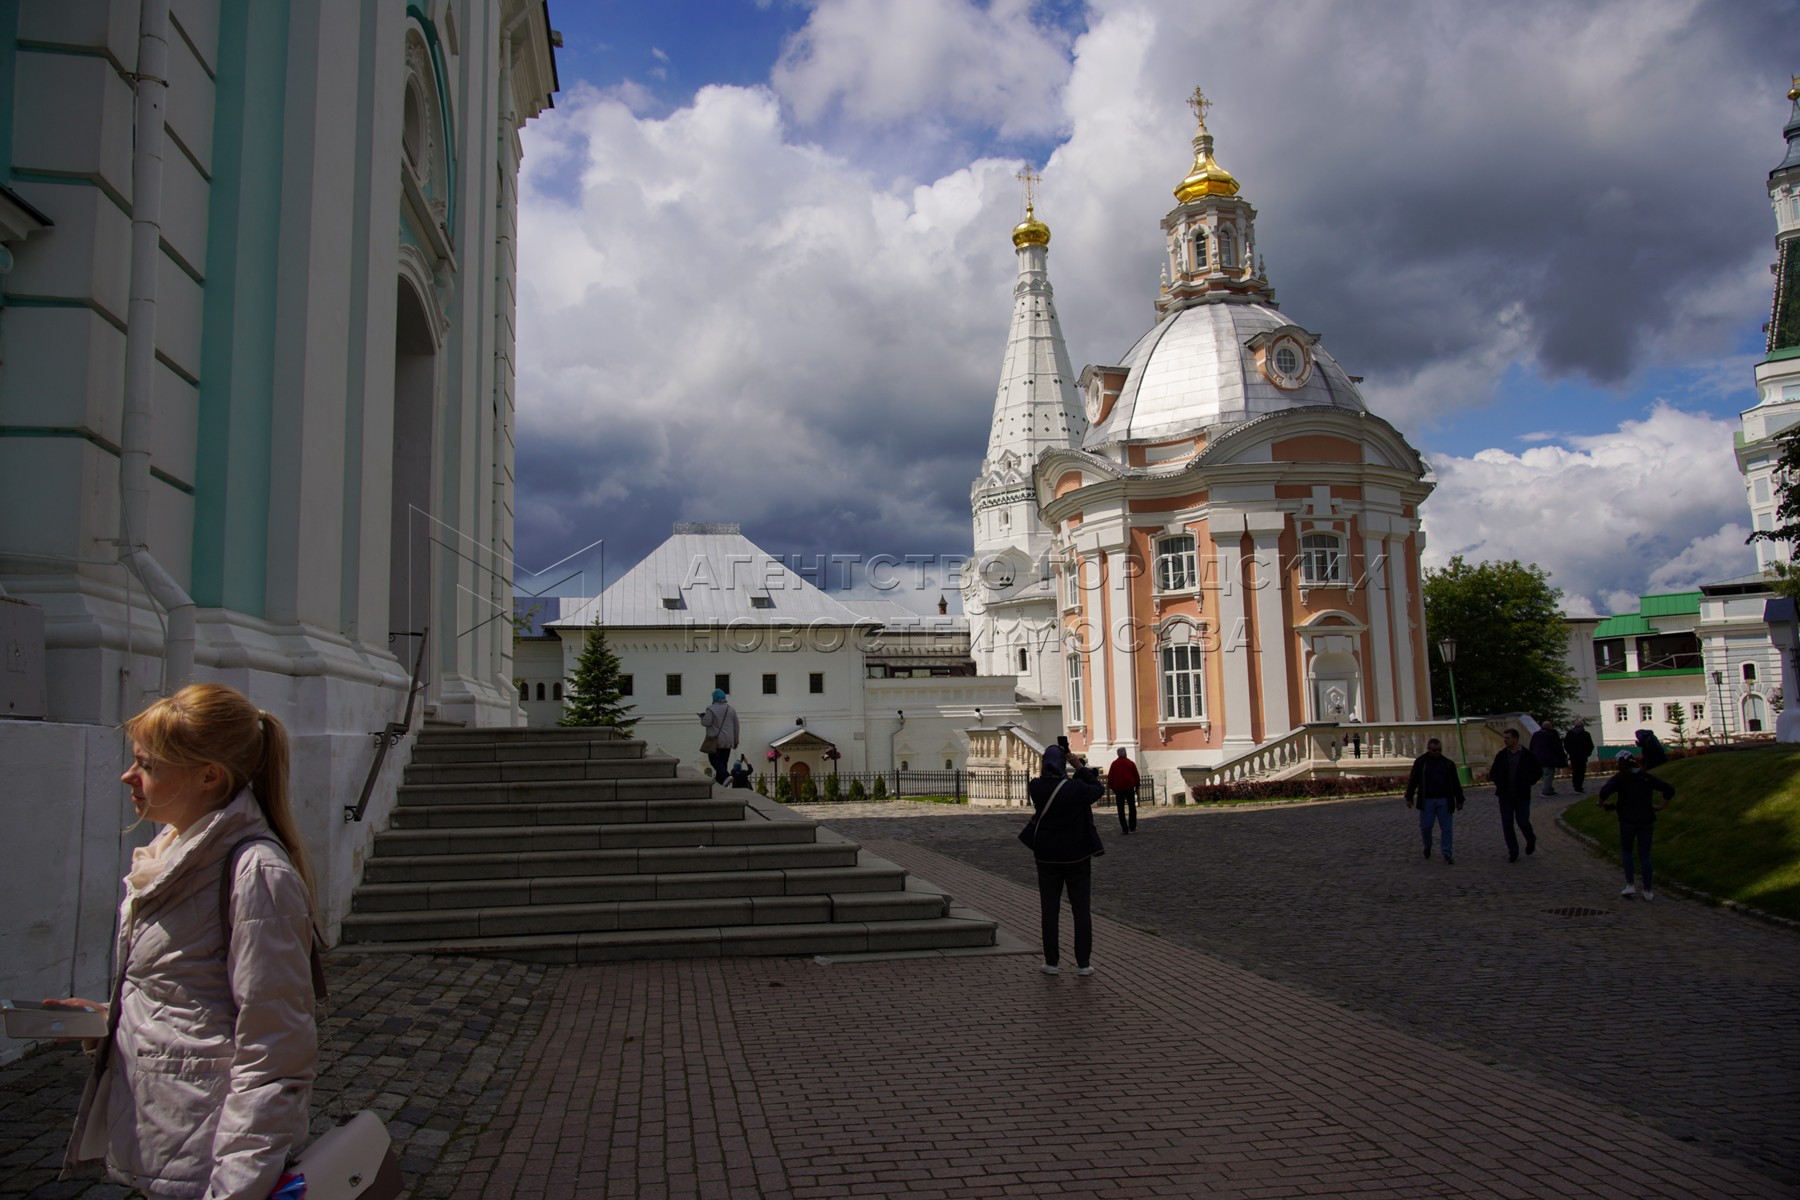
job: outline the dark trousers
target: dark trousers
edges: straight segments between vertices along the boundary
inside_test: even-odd
[[[1091,880],[1091,859],[1070,863],[1037,862],[1044,962],[1053,966],[1059,964],[1059,914],[1062,892],[1066,884],[1073,917],[1075,959],[1078,967],[1089,966],[1092,946],[1092,924],[1090,910]]]
[[[1500,798],[1499,806],[1504,838],[1510,857],[1515,858],[1519,855],[1519,845],[1514,829],[1515,822],[1524,836],[1526,853],[1530,853],[1535,849],[1536,837],[1530,821],[1531,798],[1528,792],[1519,798]]]
[[[714,781],[717,785],[726,783],[729,777],[727,768],[730,756],[730,748],[724,748],[706,753],[714,773]]]
[[[1127,833],[1135,831],[1137,824],[1137,787],[1115,790],[1115,800],[1118,817],[1122,832]]]
[[[1633,883],[1634,853],[1641,872],[1643,887],[1646,892],[1653,890],[1651,847],[1654,824],[1629,824],[1621,822],[1619,831],[1622,863],[1625,879],[1628,884]]]
[[[1572,787],[1578,792],[1583,789],[1588,760],[1583,759],[1579,761],[1571,760],[1570,764],[1571,780]]]

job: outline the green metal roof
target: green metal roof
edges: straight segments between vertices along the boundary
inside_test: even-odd
[[[1699,615],[1702,592],[1698,590],[1684,592],[1640,596],[1639,614],[1646,618],[1682,615]]]
[[[1594,628],[1592,636],[1597,641],[1602,639],[1656,634],[1658,631],[1645,620],[1642,615],[1635,613],[1613,616],[1601,622]]]

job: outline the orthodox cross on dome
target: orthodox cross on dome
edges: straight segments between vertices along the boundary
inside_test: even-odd
[[[1206,113],[1214,106],[1214,102],[1206,98],[1201,87],[1197,86],[1187,102],[1194,114],[1199,128],[1203,130],[1206,128]]]
[[[1014,176],[1024,184],[1027,213],[1033,212],[1036,184],[1041,182],[1042,176],[1032,170],[1028,163],[1023,170]]]
[[[1034,212],[1035,186],[1043,178],[1028,165],[1014,177],[1024,184],[1026,205],[1024,221],[1015,227],[1012,238],[1016,248],[1022,248],[1028,245],[1047,246],[1050,239],[1050,232],[1047,226],[1037,219]]]

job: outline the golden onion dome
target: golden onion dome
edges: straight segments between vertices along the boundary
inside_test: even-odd
[[[1051,234],[1048,226],[1035,218],[1033,207],[1028,202],[1025,220],[1016,226],[1011,236],[1014,246],[1021,248],[1027,245],[1039,245],[1046,246],[1050,243]]]
[[[1212,157],[1212,137],[1203,133],[1195,138],[1195,158],[1190,172],[1174,189],[1175,198],[1182,203],[1206,196],[1232,196],[1239,192],[1240,186],[1233,176]]]

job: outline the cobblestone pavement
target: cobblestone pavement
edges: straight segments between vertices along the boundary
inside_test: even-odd
[[[1491,792],[1474,793],[1456,823],[1456,865],[1421,858],[1415,815],[1397,799],[1216,809],[1162,808],[1142,813],[1138,833],[1122,837],[1111,812],[1096,811],[1109,854],[1095,863],[1094,908],[1123,923],[1306,991],[1452,1051],[1609,1104],[1666,1132],[1800,1186],[1800,933],[1661,892],[1653,903],[1622,900],[1617,863],[1595,855],[1554,821],[1571,796],[1537,801],[1538,852],[1508,864]],[[814,805],[806,811],[854,839],[891,838],[917,844],[1028,886],[1036,879],[1029,857],[1013,839],[1022,813],[913,804],[851,813]],[[1599,909],[1603,916],[1559,916],[1558,909]]]
[[[389,1118],[414,1197],[481,1197],[996,1195],[1774,1196],[1800,1194],[1799,936],[1689,902],[1621,903],[1611,869],[1541,818],[1538,855],[1507,865],[1489,800],[1474,799],[1460,822],[1457,866],[1420,859],[1409,813],[1396,801],[1228,810],[1157,810],[1096,865],[1097,975],[1044,977],[1021,955],[814,965],[809,959],[705,960],[559,968],[471,960],[334,955],[315,1128],[367,1105]],[[1035,941],[1030,859],[1012,838],[1022,814],[902,803],[826,819]],[[0,1069],[0,1196],[106,1198],[122,1190],[91,1180],[53,1182],[86,1060],[55,1048]],[[1553,907],[1594,907],[1605,917],[1553,917]]]

